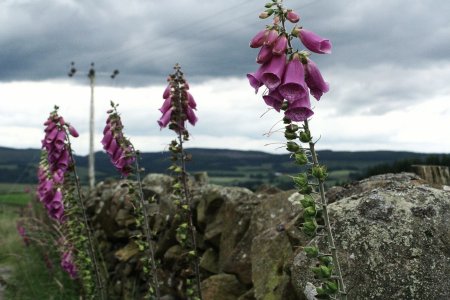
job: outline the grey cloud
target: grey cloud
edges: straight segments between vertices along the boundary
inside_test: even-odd
[[[212,77],[230,76],[245,78],[245,73],[254,71],[257,67],[254,62],[257,50],[248,48],[249,39],[269,22],[257,18],[258,12],[263,9],[261,1],[226,1],[141,1],[42,1],[20,1],[8,1],[0,3],[4,16],[0,24],[3,29],[0,35],[1,49],[0,80],[41,80],[64,77],[70,61],[75,60],[81,72],[87,71],[90,62],[95,61],[99,71],[108,72],[115,68],[121,69],[119,84],[139,86],[163,82],[175,62],[179,62],[195,82]],[[390,0],[379,1],[359,0],[334,1],[328,0],[313,0],[304,4],[286,0],[286,5],[298,10],[302,18],[301,22],[303,26],[331,39],[334,45],[333,54],[329,56],[313,56],[321,68],[327,71],[344,64],[347,69],[362,70],[381,63],[405,67],[422,68],[435,61],[448,61],[447,51],[450,47],[449,30],[446,11],[450,8],[448,1],[436,0],[429,4],[422,1]]]

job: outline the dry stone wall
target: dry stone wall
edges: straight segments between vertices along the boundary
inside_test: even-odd
[[[329,206],[350,299],[450,299],[450,247],[450,192],[430,187],[416,175],[403,173],[376,176],[344,187],[330,189],[328,196],[335,202]],[[301,222],[301,206],[294,204],[301,196],[293,191],[264,190],[255,193],[245,188],[225,187],[209,184],[203,175],[200,181],[192,185],[195,219],[198,235],[203,298],[216,300],[229,299],[306,299],[303,292],[306,282],[315,282],[308,269],[311,263],[303,254],[301,247],[310,240],[298,229]],[[131,237],[137,234],[133,212],[133,203],[125,181],[101,182],[90,196],[88,204],[95,231],[109,276],[108,281],[109,299],[140,299],[145,290],[145,278],[140,261],[141,254]],[[156,197],[157,203],[150,206],[152,213],[152,228],[157,237],[154,242],[160,265],[159,276],[163,284],[162,293],[165,299],[183,299],[178,262],[183,253],[175,238],[176,223],[173,218],[175,210],[171,197],[171,177],[159,174],[150,174],[143,179],[144,193],[147,198]]]

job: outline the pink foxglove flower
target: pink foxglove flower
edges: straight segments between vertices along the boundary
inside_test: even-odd
[[[171,88],[169,84],[164,91],[163,94],[163,99],[166,99],[170,97],[170,92]]]
[[[262,64],[268,62],[272,57],[272,48],[269,46],[265,45],[263,46],[262,46],[256,60],[257,63]]]
[[[191,125],[195,125],[197,121],[197,118],[194,110],[196,110],[197,104],[192,94],[187,91],[189,88],[189,84],[181,76],[181,80],[176,80],[172,74],[168,79],[169,83],[169,87],[164,93],[167,97],[166,91],[169,90],[170,92],[169,96],[165,100],[162,106],[159,110],[161,111],[162,115],[157,122],[161,129],[169,125],[169,128],[173,129],[176,131],[185,131],[185,124],[187,120]]]
[[[264,30],[262,30],[255,35],[250,42],[250,47],[253,48],[257,48],[261,47],[266,39],[267,33],[268,35],[268,30],[266,29]]]
[[[195,109],[196,109],[197,105],[195,100],[192,95],[188,92],[186,90],[186,94],[188,99],[188,103],[187,103],[190,108]],[[189,86],[187,85],[186,85],[187,87]]]
[[[56,106],[55,109],[44,123],[46,127],[44,130],[45,136],[42,142],[43,156],[38,171],[38,182],[37,194],[39,199],[45,206],[50,217],[60,222],[64,222],[64,212],[63,193],[61,189],[64,183],[65,174],[72,163],[67,132],[74,137],[78,136],[76,129],[64,120],[57,112],[58,108]]]
[[[299,33],[299,37],[305,47],[309,50],[316,53],[321,54],[330,54],[331,52],[332,46],[331,42],[327,39],[323,38],[311,31],[301,28]]]
[[[71,250],[68,251],[63,253],[61,259],[61,266],[70,276],[73,279],[77,278],[77,269],[75,263],[74,264],[73,254]]]
[[[171,108],[164,112],[164,113],[158,121],[157,121],[160,128],[163,128],[167,126],[170,122],[173,109],[174,108]]]
[[[276,90],[271,91],[266,95],[263,96],[263,99],[267,105],[272,107],[273,108],[278,112],[280,112],[281,107],[284,100],[283,96],[279,93],[278,89],[274,89]]]
[[[71,125],[69,125],[68,128],[69,134],[74,137],[77,138],[75,137],[79,137],[79,134],[77,130]]]
[[[247,77],[251,86],[255,89],[255,94],[257,93],[259,89],[263,84],[262,79],[262,75],[268,67],[269,63],[264,63],[266,64],[261,65],[257,71],[256,72],[247,74]]]
[[[264,45],[272,46],[274,44],[278,37],[278,31],[274,29],[270,29],[268,33],[265,40],[264,41]]]
[[[288,42],[287,38],[285,34],[281,34],[276,41],[274,45],[272,50],[273,54],[277,55],[281,55],[286,52]]]
[[[306,120],[314,114],[314,113],[311,109],[311,107],[308,93],[306,93],[303,98],[297,100],[293,102],[290,102],[288,108],[285,112],[285,116],[291,120],[294,121],[298,122],[302,122]]]
[[[283,82],[278,89],[281,95],[287,100],[291,102],[302,98],[308,93],[305,81],[305,75],[304,68],[300,60],[299,55],[295,54],[292,59],[288,64],[284,76]]]
[[[166,112],[171,108],[172,104],[172,100],[170,96],[164,100],[163,104],[159,110],[160,112],[164,114]]]
[[[103,129],[104,135],[101,141],[103,148],[109,156],[112,163],[115,167],[122,175],[123,177],[127,177],[133,169],[133,165],[136,159],[135,152],[130,141],[125,137],[122,131],[123,127],[120,116],[116,109],[117,106],[111,103],[113,109],[108,112],[109,116],[108,116],[104,130]]]
[[[279,56],[274,56],[268,64],[267,68],[266,68],[261,77],[261,80],[268,89],[272,90],[276,88],[280,85],[284,73],[286,62],[286,56],[287,55],[283,54]]]
[[[62,190],[58,188],[55,192],[53,196],[53,198],[51,202],[49,202],[45,205],[48,212],[50,216],[51,217],[56,220],[60,222],[64,221],[63,220],[64,212],[64,206],[62,200],[63,200],[63,196],[61,191]]]
[[[308,59],[305,68],[306,73],[305,78],[306,83],[310,90],[311,95],[312,95],[318,100],[320,100],[321,96],[325,93],[329,91],[329,83],[325,82],[317,66],[312,60]]]
[[[190,107],[188,107],[186,111],[187,117],[189,123],[194,126],[196,123],[198,119],[195,114],[193,109]]]

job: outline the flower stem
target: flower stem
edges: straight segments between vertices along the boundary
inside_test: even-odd
[[[185,161],[186,154],[183,147],[183,138],[180,131],[178,137],[179,141],[181,150],[181,166],[182,170],[181,175],[181,179],[183,187],[184,196],[188,206],[188,221],[192,244],[195,252],[194,262],[194,266],[196,279],[196,283],[198,291],[198,295],[201,300],[202,298],[200,280],[200,274],[198,258],[197,249],[196,232],[196,228],[193,222],[193,217],[191,205],[191,198],[189,193],[187,181],[186,165],[186,159]]]
[[[322,179],[318,179],[319,185],[318,184],[321,200],[321,204],[323,212],[323,217],[327,234],[328,245],[333,259],[333,263],[335,267],[336,274],[338,278],[340,299],[345,300],[347,299],[347,295],[339,262],[336,247],[335,245],[328,212],[328,202],[325,195],[324,181]],[[309,143],[309,147],[314,166],[319,166],[318,159],[315,149],[315,143],[311,141]],[[304,120],[305,129],[309,130],[308,121]]]
[[[183,143],[185,136],[188,135],[187,130],[185,130],[180,117],[180,121],[177,133],[178,134],[179,146],[181,150],[181,156],[180,154],[181,164],[181,172],[180,176],[185,200],[188,207],[188,222],[189,230],[191,234],[191,239],[192,245],[195,255],[193,258],[194,269],[196,278],[196,283],[198,296],[200,300],[202,299],[200,276],[199,264],[198,259],[196,233],[196,228],[193,222],[193,217],[191,203],[191,198],[187,181],[186,162],[186,154],[184,150]],[[178,86],[177,93],[178,91],[178,99],[177,104],[179,114],[183,111],[182,107],[183,103],[182,102],[183,96],[182,94],[183,90],[179,87],[182,75],[178,63],[175,67],[176,71],[176,83]]]
[[[153,275],[153,280],[155,288],[156,295],[156,299],[160,300],[160,289],[158,277],[157,272],[157,268],[155,260],[154,249],[152,243],[152,239],[151,235],[149,217],[147,208],[144,201],[144,197],[142,185],[138,160],[139,157],[136,157],[135,161],[136,173],[139,189],[139,198],[142,211],[144,218],[144,229],[149,249],[148,248],[152,263]]]
[[[86,231],[89,247],[88,246],[89,255],[92,260],[94,268],[95,274],[96,279],[100,297],[100,299],[104,300],[106,299],[105,295],[105,291],[101,274],[93,242],[93,238],[91,232],[88,222],[88,219],[86,213],[86,209],[83,202],[81,190],[81,186],[80,184],[75,161],[72,151],[69,135],[67,133],[67,138],[69,150],[70,157],[73,164],[73,171],[75,179],[75,184],[78,196],[77,198],[82,212],[83,221]]]

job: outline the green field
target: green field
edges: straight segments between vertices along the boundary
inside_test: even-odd
[[[31,196],[25,193],[1,194],[0,197],[0,268],[12,270],[11,275],[5,278],[7,285],[3,295],[0,293],[0,299],[9,299],[13,300],[18,299],[28,300],[43,299],[80,299],[76,282],[72,281],[69,277],[59,266],[59,255],[49,251],[56,251],[56,248],[40,247],[34,245],[26,246],[24,241],[17,231],[17,224],[22,218],[23,210],[25,206],[30,200]],[[52,267],[50,270],[44,259],[48,252],[48,261],[52,261]],[[6,185],[1,185],[2,189]]]

